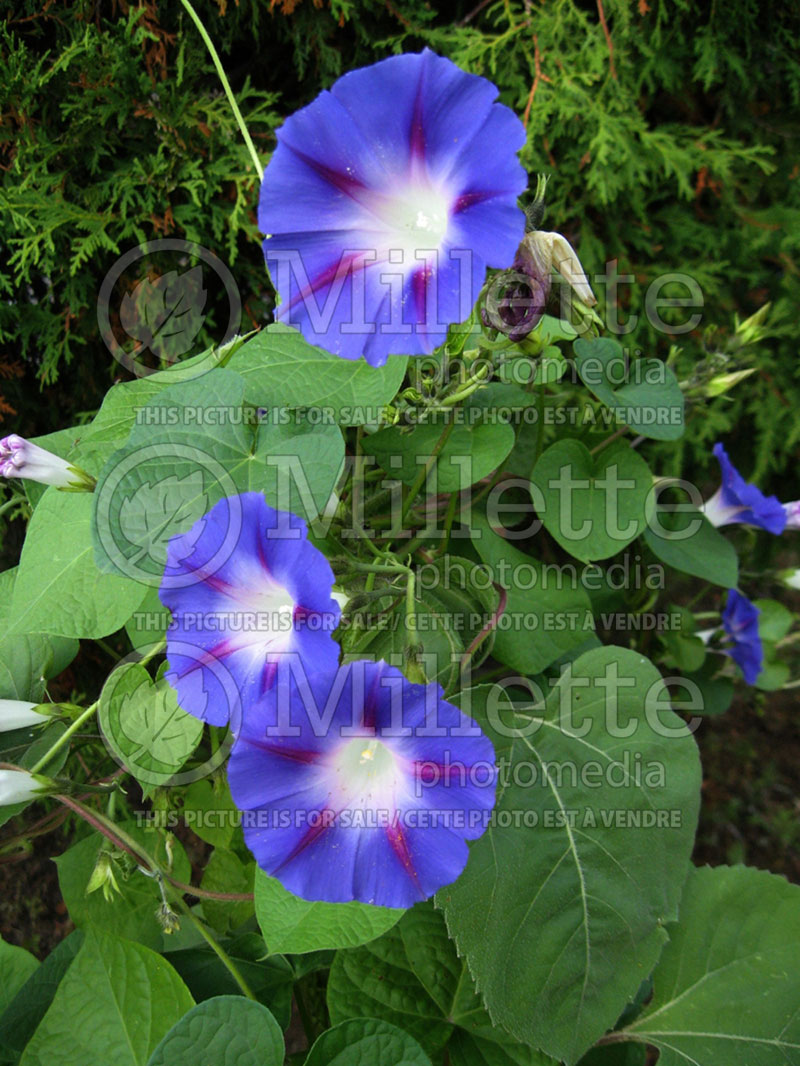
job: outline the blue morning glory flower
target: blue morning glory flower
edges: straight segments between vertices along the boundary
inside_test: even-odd
[[[262,696],[274,681],[277,663],[282,655],[297,654],[321,668],[337,669],[340,648],[332,636],[340,615],[339,604],[331,597],[334,575],[324,555],[308,541],[306,523],[294,514],[272,509],[260,493],[251,492],[221,500],[187,532],[171,538],[159,594],[162,603],[173,613],[167,636],[168,680],[177,691],[179,703],[188,712],[214,725],[222,725]]]
[[[754,685],[763,665],[763,649],[758,627],[759,609],[749,600],[735,589],[731,589],[728,594],[727,602],[722,614],[722,621],[725,632],[732,642],[727,652],[741,668],[745,681],[749,684]]]
[[[718,443],[712,448],[722,470],[722,484],[716,493],[705,503],[703,510],[709,521],[715,526],[737,523],[758,527],[776,535],[783,532],[787,523],[787,512],[783,504],[775,496],[765,496],[755,485],[747,483],[731,462],[722,444]]]
[[[301,330],[307,340],[349,360],[364,356],[371,365],[382,366],[390,353],[423,354],[444,341],[449,324],[467,319],[483,285],[487,267],[509,267],[525,232],[525,221],[516,201],[528,182],[516,154],[525,142],[525,129],[511,110],[497,103],[497,87],[425,49],[422,53],[397,56],[346,74],[278,129],[278,145],[264,175],[259,206],[259,227],[264,232],[266,261],[282,301],[276,312],[278,319]]]
[[[245,840],[260,866],[296,895],[308,900],[335,902],[357,901],[402,909],[428,897],[459,876],[468,858],[467,840],[478,838],[486,828],[495,799],[496,775],[493,746],[474,722],[445,700],[438,684],[414,685],[391,665],[358,660],[336,671],[304,673],[282,659],[275,685],[257,706],[249,710],[229,761],[228,774],[232,797],[242,811]]]

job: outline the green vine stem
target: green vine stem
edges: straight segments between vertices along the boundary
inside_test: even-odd
[[[181,0],[183,6],[196,26],[208,50],[237,123],[251,157],[257,174],[260,180],[264,171],[259,159],[255,147],[233,93],[216,49],[201,20],[189,0]]]
[[[181,913],[189,919],[228,971],[244,995],[251,1000],[258,1001],[256,997],[243,975],[232,959],[208,930],[203,922],[196,916],[185,902],[182,897],[178,897],[176,901]]]
[[[145,849],[126,832],[99,812],[92,810],[76,799],[63,795],[55,795],[54,798],[76,813],[117,847],[126,852],[136,861],[145,875],[155,878],[164,896],[164,883],[168,882],[175,892],[174,901],[182,912],[195,926],[229,972],[245,996],[257,1000],[246,980],[230,957],[193,912],[183,898],[182,893],[186,892],[198,897],[231,900],[252,900],[252,894],[225,894],[209,893],[190,885],[184,885],[170,876]]]
[[[87,721],[95,714],[100,701],[96,701],[82,712],[39,760],[35,763],[30,772],[34,774],[39,773],[42,769],[52,758],[59,751],[67,744],[70,739],[81,727]]]
[[[449,418],[425,465],[421,467],[406,496],[401,513],[401,526],[399,530],[390,531],[389,536],[393,539],[399,536],[414,501],[425,483],[429,473],[438,460],[455,426],[455,419]]]

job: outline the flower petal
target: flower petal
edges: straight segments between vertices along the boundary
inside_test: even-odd
[[[784,507],[775,496],[766,496],[753,484],[747,483],[730,460],[722,444],[718,442],[712,450],[719,463],[722,471],[721,502],[726,509],[731,509],[721,520],[714,523],[718,525],[736,522],[756,526],[776,535],[782,534],[786,525],[787,517]]]
[[[728,595],[725,608],[722,614],[722,622],[726,633],[732,642],[728,652],[741,669],[746,683],[754,685],[763,667],[763,647],[759,632],[758,621],[761,612],[753,603],[735,589],[730,589]]]

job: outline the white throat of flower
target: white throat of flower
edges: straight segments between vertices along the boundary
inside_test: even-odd
[[[330,789],[330,804],[335,809],[379,810],[392,811],[396,808],[398,790],[405,790],[405,777],[394,753],[380,739],[368,737],[357,737],[343,743],[330,759],[326,768],[325,777]]]
[[[723,502],[722,487],[715,494],[706,501],[700,508],[706,518],[713,526],[717,527],[737,521],[737,516],[747,509],[742,505],[728,505]]]
[[[407,271],[419,268],[425,264],[425,254],[440,249],[446,237],[449,225],[451,200],[444,192],[427,183],[420,182],[399,189],[393,194],[375,196],[369,206],[377,222],[380,233],[376,250],[379,260],[396,263]]]
[[[224,623],[230,643],[238,649],[246,648],[252,651],[254,657],[262,657],[267,654],[279,654],[285,651],[291,643],[294,631],[294,614],[296,605],[288,591],[268,574],[259,571],[258,577],[237,596],[236,606],[226,611]]]

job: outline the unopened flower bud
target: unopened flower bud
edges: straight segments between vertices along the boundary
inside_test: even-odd
[[[156,917],[160,924],[164,933],[170,935],[180,930],[180,922],[177,914],[165,900],[158,907],[156,911]]]
[[[9,805],[29,801],[42,795],[47,792],[50,780],[41,776],[32,774],[24,770],[0,769],[0,806]]]
[[[88,473],[15,433],[0,440],[0,476],[8,478],[17,477],[71,491],[93,491],[96,482]]]
[[[46,715],[35,709],[41,705],[25,701],[0,699],[0,732],[24,728],[30,726],[43,724],[47,719]]]
[[[535,328],[544,314],[552,282],[552,271],[556,270],[564,277],[582,304],[588,309],[593,307],[597,302],[577,255],[571,245],[561,234],[534,230],[526,234],[518,249],[512,268],[495,276],[488,289],[481,313],[483,324],[505,334],[514,342],[523,339]]]
[[[109,853],[101,850],[85,891],[87,895],[101,889],[106,902],[112,902],[115,895],[119,894],[120,890],[114,873],[113,862]]]
[[[735,333],[743,345],[753,343],[761,339],[768,331],[763,328],[772,304],[768,302],[747,319],[737,324]]]
[[[784,585],[792,589],[800,591],[800,569],[787,569],[780,572],[778,576],[779,576]]]
[[[733,388],[741,381],[750,375],[755,372],[755,367],[747,369],[715,376],[708,381],[703,391],[707,397],[716,397],[721,395]]]
[[[796,530],[800,529],[800,500],[784,503],[783,505],[786,516],[786,521],[785,530]]]
[[[344,613],[350,598],[348,596],[345,592],[339,589],[334,586],[331,592],[331,598],[337,602],[343,614]]]

